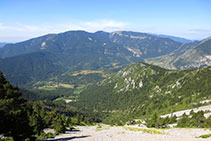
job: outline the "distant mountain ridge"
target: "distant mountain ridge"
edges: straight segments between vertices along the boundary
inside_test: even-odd
[[[184,69],[195,68],[210,65],[210,41],[209,39],[199,42],[183,43],[175,41],[171,39],[152,35],[152,34],[128,31],[117,31],[109,33],[108,32],[100,31],[94,33],[90,33],[85,31],[67,31],[67,32],[56,34],[50,34],[13,44],[7,44],[2,48],[0,48],[0,70],[4,72],[5,74],[13,84],[24,85],[32,85],[36,82],[42,80],[47,80],[53,77],[60,77],[65,74],[70,74],[75,71],[88,70],[101,70],[105,71],[109,70],[116,71],[134,62],[141,62],[145,61],[154,64],[171,69]],[[23,81],[18,81],[23,77]]]
[[[211,64],[211,37],[208,38],[201,41],[185,44],[181,46],[182,47],[178,49],[169,54],[162,56],[148,59],[144,60],[149,63],[157,65],[170,69],[182,69],[199,68],[205,66],[210,66]]]
[[[111,33],[100,31],[93,33],[82,31],[69,31],[58,34],[50,34],[18,43],[5,45],[4,48],[0,48],[0,68],[10,80],[11,82],[19,85],[23,85],[45,79],[48,79],[53,76],[57,76],[63,73],[84,70],[94,70],[119,69],[133,62],[137,62],[142,61],[147,58],[156,57],[168,54],[177,49],[183,44],[167,38],[162,38],[143,33],[125,31],[111,32]],[[24,76],[24,81],[17,81],[22,78],[23,78],[24,74],[29,74]],[[42,72],[44,75],[38,75]]]
[[[9,44],[4,47],[5,48],[0,50],[0,56],[1,58],[10,57],[18,55],[23,54],[39,51],[46,51],[50,52],[55,51],[63,51],[65,50],[61,50],[65,48],[76,47],[84,45],[87,43],[91,45],[92,44],[94,44],[98,46],[105,46],[105,45],[109,46],[109,43],[115,44],[115,46],[120,46],[125,45],[122,47],[126,48],[128,52],[134,52],[136,51],[131,51],[131,49],[137,49],[140,51],[140,55],[145,57],[144,58],[160,56],[158,55],[163,54],[161,55],[166,54],[175,49],[181,44],[174,41],[170,40],[167,38],[161,38],[145,33],[134,32],[126,31],[111,32],[111,33],[101,31],[93,33],[91,33],[83,31],[69,31],[64,33],[56,34],[50,34],[18,43],[14,44]],[[168,46],[167,42],[171,43]],[[155,55],[150,55],[150,53],[152,53]],[[170,49],[167,52],[166,49]],[[158,53],[157,55],[155,54]]]
[[[185,43],[190,43],[195,41],[196,40],[191,40],[179,37],[169,35],[157,34],[152,34],[152,35],[165,38],[168,38],[178,42]]]

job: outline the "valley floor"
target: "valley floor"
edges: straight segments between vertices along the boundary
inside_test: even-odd
[[[62,135],[57,136],[53,139],[47,139],[53,141],[63,140],[86,141],[206,141],[211,140],[211,137],[206,139],[200,138],[195,138],[201,135],[207,134],[211,134],[211,130],[207,129],[194,129],[174,128],[162,130],[154,129],[158,131],[162,132],[162,134],[152,134],[141,131],[132,131],[127,129],[128,127],[134,129],[138,129],[136,128],[143,129],[148,129],[135,126],[134,126],[112,127],[107,125],[104,125],[100,127],[100,128],[96,126],[83,126],[77,127],[77,131],[70,131],[65,134],[60,134]],[[152,129],[147,128],[150,130]]]

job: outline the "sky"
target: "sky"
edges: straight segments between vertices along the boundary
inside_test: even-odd
[[[26,40],[32,38],[51,33],[58,33],[73,30],[84,30],[90,32],[94,32],[101,30],[109,32],[123,30],[170,35],[187,38],[187,39],[198,40],[211,36],[211,0],[0,0],[0,42],[17,42]]]

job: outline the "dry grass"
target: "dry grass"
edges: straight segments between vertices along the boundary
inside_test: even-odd
[[[141,131],[145,133],[154,134],[167,134],[167,133],[159,131],[160,130],[150,129],[139,128],[129,127],[123,127],[127,130],[134,131]]]
[[[86,75],[89,74],[98,73],[103,74],[103,71],[89,70],[84,70],[80,71],[77,71],[72,74],[72,76],[76,76],[80,74]]]
[[[109,130],[110,128],[110,126],[109,125],[101,124],[97,124],[96,131]]]

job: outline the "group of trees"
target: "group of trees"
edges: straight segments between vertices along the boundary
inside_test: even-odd
[[[186,109],[195,108],[206,104],[199,103],[199,101],[211,98],[210,95],[211,81],[210,76],[210,67],[195,70],[173,71],[166,70],[159,67],[145,64],[144,63],[145,67],[141,67],[138,63],[129,66],[125,69],[115,75],[111,76],[111,79],[106,79],[97,85],[93,85],[81,92],[79,96],[77,101],[70,103],[75,107],[81,112],[85,114],[89,117],[96,114],[95,119],[99,120],[105,123],[114,124],[123,124],[126,122],[131,120],[131,118],[147,118],[153,115],[151,114],[155,112],[163,115],[168,113],[182,110]],[[140,79],[143,83],[143,87],[131,88],[133,82],[131,82],[126,85],[125,81],[126,77],[127,79],[131,78],[134,79],[136,85],[140,83]],[[134,70],[134,72],[124,77],[118,74],[129,71],[130,70]],[[129,86],[128,90],[126,92],[126,86]],[[92,114],[84,113],[88,111]],[[160,122],[165,122],[160,119]]]
[[[168,127],[168,124],[172,124],[173,123],[177,124],[177,127],[190,127],[207,128],[211,128],[211,116],[210,116],[207,118],[205,118],[203,110],[196,113],[195,114],[193,110],[190,113],[190,115],[186,115],[185,112],[177,121],[177,119],[176,115],[173,116],[169,118],[168,116],[164,118],[160,117],[155,113],[152,116],[152,117],[146,120],[146,126],[150,128],[164,128]]]
[[[27,107],[27,101],[22,98],[21,99],[21,94],[18,89],[17,87],[14,87],[4,78],[3,73],[0,73],[0,134],[2,134],[5,136],[11,136],[15,139],[13,140],[21,140],[21,139],[29,137],[29,138],[33,137],[31,135],[33,131],[33,129],[29,124],[29,117]]]
[[[151,118],[147,119],[146,122],[146,126],[150,128],[164,128],[168,127],[168,124],[176,123],[177,122],[177,118],[176,115],[170,117],[168,116],[164,118],[160,117],[155,113],[154,113]]]
[[[60,114],[54,110],[55,111],[48,109],[47,110],[40,105],[40,103],[32,102],[30,102],[22,98],[19,90],[18,87],[13,87],[4,76],[0,71],[0,134],[2,134],[7,137],[11,137],[16,141],[18,141],[26,139],[34,140],[40,135],[43,133],[43,129],[48,128],[53,128],[56,132],[57,133],[64,133],[67,128],[67,126],[70,130],[72,126],[74,124],[79,124],[77,119],[72,118],[69,116],[62,114]]]
[[[194,127],[207,128],[211,128],[211,116],[210,116],[207,118],[205,118],[204,113],[203,111],[198,111],[200,112],[195,113],[192,111],[191,111],[189,116],[184,113],[180,119],[178,120],[177,125],[179,127]]]

